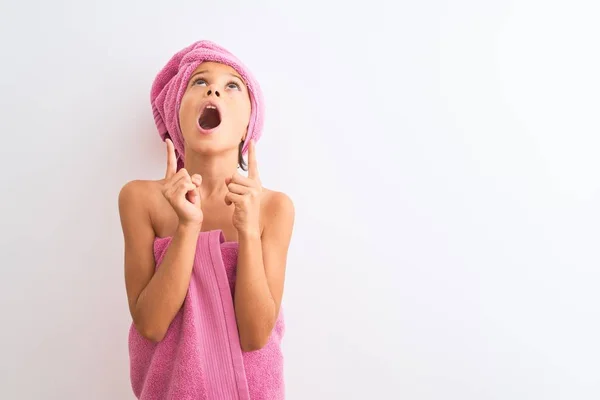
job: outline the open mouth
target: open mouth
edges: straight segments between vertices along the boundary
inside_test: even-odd
[[[213,129],[220,125],[221,117],[219,111],[215,105],[209,104],[203,109],[198,121],[199,125],[202,129],[209,130]]]

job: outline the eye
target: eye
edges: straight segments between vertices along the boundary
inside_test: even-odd
[[[204,79],[200,78],[197,79],[193,81],[193,85],[195,85],[199,83],[204,84],[206,84],[206,81]]]
[[[232,88],[232,86],[233,84],[233,88],[240,90],[241,89],[239,84],[234,81],[230,81],[227,85],[228,88]]]

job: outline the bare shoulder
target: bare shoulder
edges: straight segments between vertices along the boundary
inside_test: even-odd
[[[161,207],[165,201],[162,191],[162,180],[133,180],[128,182],[121,188],[118,199],[119,211],[122,220],[129,220],[134,217],[136,221],[147,221],[144,223],[150,223],[154,229],[154,223],[161,215],[158,211],[165,207]]]
[[[119,205],[126,205],[133,202],[136,206],[149,206],[158,200],[161,193],[161,181],[151,180],[133,180],[126,183],[121,189],[119,195]]]
[[[295,216],[295,207],[293,201],[290,196],[283,192],[271,190],[263,187],[263,194],[261,202],[261,211],[265,218],[264,223],[265,227],[275,225],[287,225],[291,230]]]
[[[165,200],[162,194],[162,180],[132,180],[123,185],[118,196],[118,206],[121,221],[126,240],[137,240],[145,235],[149,240],[156,235],[157,229],[160,231],[164,224],[161,225],[164,215],[159,211],[166,208],[162,207]]]

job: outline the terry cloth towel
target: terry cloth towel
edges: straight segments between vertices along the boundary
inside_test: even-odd
[[[129,348],[131,381],[133,392],[138,399],[151,400],[283,400],[285,391],[281,342],[285,328],[281,310],[268,342],[262,349],[247,353],[241,350],[235,315],[233,297],[235,285],[238,246],[237,242],[225,242],[223,232],[218,230],[199,233],[190,285],[182,307],[173,320],[163,340],[155,343],[141,336],[132,323],[129,333]],[[157,268],[164,257],[172,238],[155,238],[154,251]]]
[[[264,119],[264,104],[262,91],[257,81],[247,67],[235,56],[227,50],[213,42],[205,40],[196,42],[176,53],[167,63],[156,76],[151,89],[151,102],[154,119],[159,134],[163,141],[169,137],[173,142],[178,162],[178,168],[183,167],[184,155],[184,143],[179,123],[179,115],[180,103],[192,73],[202,62],[209,61],[225,64],[235,69],[240,75],[249,90],[251,105],[251,112],[246,139],[242,148],[242,154],[246,154],[250,140],[258,141],[262,134]]]

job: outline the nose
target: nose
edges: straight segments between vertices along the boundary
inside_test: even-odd
[[[213,92],[212,88],[211,90],[210,88],[207,93],[208,96],[210,96]],[[216,90],[215,89],[214,94],[218,97],[220,97],[220,93]]]

